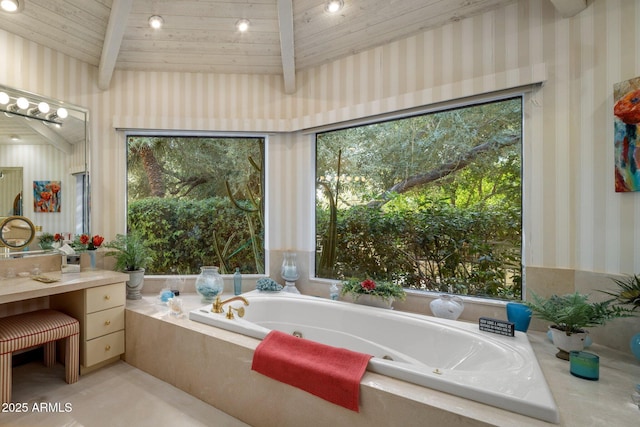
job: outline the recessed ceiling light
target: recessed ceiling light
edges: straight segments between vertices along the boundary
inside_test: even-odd
[[[10,139],[13,142],[17,142],[21,141],[21,139],[19,135],[12,135],[11,134]]]
[[[239,32],[244,32],[248,31],[250,25],[250,21],[247,19],[241,19],[237,21],[236,26]]]
[[[7,12],[12,13],[20,12],[22,10],[23,6],[23,2],[19,0],[1,0],[0,3],[0,7],[3,11]]]
[[[343,7],[344,5],[344,1],[342,0],[329,0],[325,5],[325,11],[329,13],[336,13],[340,11]]]
[[[164,22],[164,20],[161,16],[155,15],[151,16],[148,20],[149,24],[149,26],[154,29],[159,29],[163,26]]]

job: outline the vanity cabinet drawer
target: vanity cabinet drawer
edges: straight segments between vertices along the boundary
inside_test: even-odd
[[[86,312],[91,313],[119,306],[123,306],[125,303],[125,292],[123,292],[123,284],[119,283],[116,284],[108,285],[92,288],[86,290]]]
[[[117,332],[90,340],[85,343],[84,366],[91,366],[124,353],[125,347],[125,334],[123,330]]]
[[[86,318],[86,330],[85,335],[86,341],[124,329],[125,319],[124,306],[119,306],[113,308],[88,314]]]
[[[66,313],[79,320],[80,324],[80,374],[83,375],[103,366],[124,353],[126,286],[124,281],[99,286],[51,296],[49,302],[50,308],[57,309]]]

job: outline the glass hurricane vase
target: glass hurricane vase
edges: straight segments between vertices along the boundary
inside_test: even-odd
[[[204,303],[212,303],[217,295],[221,294],[223,291],[224,284],[222,276],[218,272],[218,267],[212,266],[201,266],[201,272],[196,279],[195,285],[196,291],[201,297],[201,301]]]
[[[281,267],[281,275],[284,280],[288,282],[295,282],[299,278],[299,274],[297,266],[297,254],[293,252],[285,252],[284,254],[283,261]]]

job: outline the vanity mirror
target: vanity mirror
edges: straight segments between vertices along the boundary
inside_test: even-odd
[[[50,233],[89,233],[89,226],[88,139],[88,110],[80,107],[27,92],[0,85],[0,218],[21,215],[39,231]],[[37,239],[33,239],[25,250],[38,249]]]
[[[32,222],[28,218],[21,216],[12,216],[0,219],[0,245],[10,249],[21,249],[27,247],[33,240],[35,236],[35,228]]]

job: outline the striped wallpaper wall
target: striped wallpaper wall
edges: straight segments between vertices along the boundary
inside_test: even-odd
[[[613,193],[612,84],[640,75],[640,3],[634,0],[593,0],[585,11],[570,19],[561,18],[548,0],[520,0],[503,8],[438,28],[312,69],[297,72],[297,93],[285,96],[281,76],[129,72],[115,72],[109,91],[98,91],[96,68],[27,42],[0,30],[0,83],[62,99],[88,108],[91,112],[93,231],[111,236],[124,229],[124,138],[115,128],[149,128],[263,132],[269,134],[269,249],[313,250],[310,228],[312,214],[313,150],[305,129],[544,80],[542,88],[531,93],[526,106],[525,161],[525,263],[530,266],[627,273],[635,272],[640,254],[640,226],[634,219],[640,215],[640,195]]]

